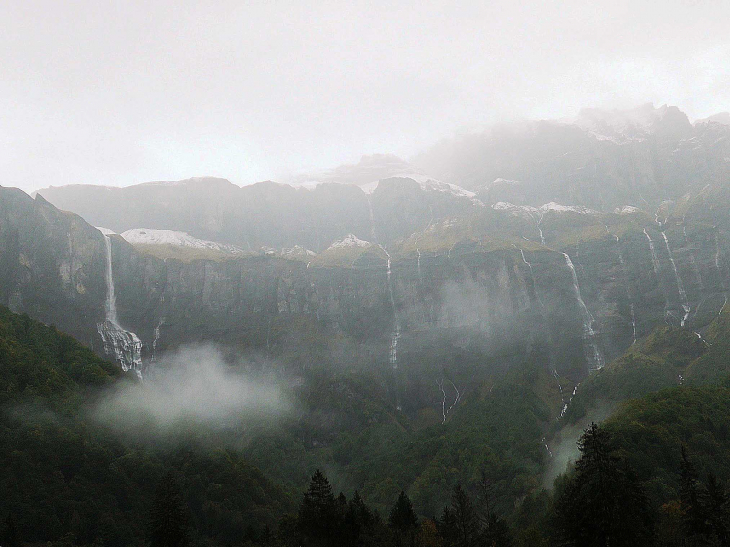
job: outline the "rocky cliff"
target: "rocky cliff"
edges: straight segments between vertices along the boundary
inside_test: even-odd
[[[495,208],[465,204],[466,212],[419,227],[396,216],[369,216],[364,235],[412,232],[386,247],[351,236],[331,245],[316,256],[275,253],[162,258],[115,235],[109,235],[112,276],[118,324],[140,338],[143,368],[152,364],[159,353],[182,344],[213,341],[238,353],[255,354],[295,371],[309,366],[370,369],[407,411],[434,402],[436,381],[446,376],[464,389],[524,360],[526,355],[536,355],[550,372],[570,386],[623,351],[658,324],[668,323],[690,329],[698,336],[726,303],[728,238],[724,229],[708,223],[703,209],[694,208],[695,198],[664,204],[655,215],[631,207],[611,214],[553,204],[540,208],[504,204]],[[105,350],[98,326],[107,318],[108,276],[104,235],[76,215],[60,211],[39,196],[35,200],[15,189],[1,188],[0,197],[1,302],[74,334],[102,354]],[[420,207],[415,186],[395,179],[382,183],[382,192],[414,192],[412,207]]]

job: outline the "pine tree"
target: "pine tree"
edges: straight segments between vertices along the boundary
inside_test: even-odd
[[[418,519],[414,511],[410,500],[403,490],[401,491],[397,500],[389,515],[388,522],[389,527],[395,532],[397,545],[411,545],[414,543],[418,525]]]
[[[343,544],[348,545],[355,546],[361,543],[361,539],[372,534],[375,521],[375,516],[365,504],[358,492],[356,490],[353,497],[348,503],[347,509],[344,520],[344,525]]]
[[[712,473],[710,473],[707,480],[707,504],[708,522],[715,544],[722,546],[727,546],[730,541],[730,517],[728,503],[729,499],[723,483]]]
[[[388,523],[390,527],[399,530],[408,530],[416,528],[418,524],[418,520],[413,508],[410,500],[403,490],[401,491],[397,500],[389,515]]]
[[[173,472],[167,472],[162,478],[157,487],[150,514],[151,519],[150,526],[150,537],[152,547],[186,547],[190,541],[188,523],[188,510]]]
[[[700,482],[696,471],[690,460],[686,447],[682,445],[681,450],[680,472],[681,476],[680,491],[680,499],[682,514],[682,522],[685,535],[691,543],[704,543],[709,534],[709,516],[707,512],[707,506],[706,495]]]
[[[454,516],[450,508],[447,505],[443,510],[441,517],[438,522],[438,528],[445,545],[450,546],[455,545],[458,539],[458,532]]]
[[[6,518],[1,538],[3,547],[18,547],[21,545],[18,532],[12,512]]]
[[[581,457],[576,464],[574,474],[568,480],[565,488],[556,501],[555,517],[557,527],[561,534],[564,544],[585,547],[632,547],[638,545],[652,545],[653,533],[647,500],[631,469],[613,453],[610,436],[607,431],[592,423],[585,431],[579,442]]]
[[[451,509],[454,520],[456,535],[456,541],[455,545],[459,547],[470,547],[476,544],[479,534],[479,521],[477,513],[471,500],[460,484],[457,484],[452,494],[452,505]]]
[[[339,526],[337,504],[332,492],[330,483],[318,468],[313,475],[308,489],[305,493],[299,509],[297,520],[297,530],[301,537],[302,545],[311,546],[322,546],[332,544],[336,531]]]
[[[498,517],[493,513],[491,513],[489,519],[480,536],[480,544],[489,547],[510,547],[512,543],[511,535],[509,527],[506,522]]]

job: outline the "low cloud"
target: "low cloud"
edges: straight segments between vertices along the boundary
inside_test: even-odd
[[[258,420],[283,415],[291,406],[280,388],[272,381],[250,372],[241,364],[233,366],[225,362],[219,350],[209,345],[183,348],[157,362],[143,383],[129,384],[116,388],[96,406],[96,416],[102,421],[118,429],[133,429],[137,426],[154,426],[165,428],[182,424],[200,424],[209,427],[224,427],[247,420]]]

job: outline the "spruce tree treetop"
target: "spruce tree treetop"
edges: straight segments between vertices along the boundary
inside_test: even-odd
[[[418,519],[414,511],[410,500],[403,490],[401,491],[395,505],[391,511],[389,516],[388,523],[391,528],[402,531],[414,529],[418,526]]]

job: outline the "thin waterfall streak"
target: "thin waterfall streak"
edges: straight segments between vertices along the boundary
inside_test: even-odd
[[[682,308],[683,308],[684,314],[680,321],[680,326],[684,327],[691,310],[688,302],[686,293],[681,279],[667,238],[666,233],[661,231],[669,257],[670,263],[673,270],[676,282]]]
[[[438,381],[436,382],[442,393],[442,415],[443,417],[442,424],[444,424],[446,420],[446,414],[447,414],[445,409],[446,395],[445,391],[443,388],[443,381],[436,380]]]
[[[604,365],[604,360],[597,343],[595,339],[596,335],[593,325],[595,320],[586,305],[582,297],[575,268],[569,256],[565,253],[563,253],[565,261],[571,273],[574,295],[579,305],[583,319],[583,339],[585,344],[590,348],[591,352],[586,351],[586,356],[592,368],[595,370],[601,369]]]

